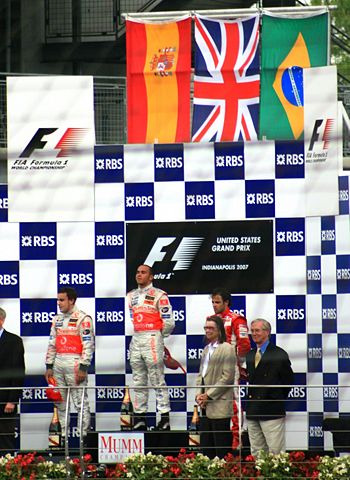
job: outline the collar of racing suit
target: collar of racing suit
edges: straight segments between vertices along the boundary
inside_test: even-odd
[[[222,318],[226,317],[229,313],[231,311],[229,305],[223,312],[218,315],[222,317]]]
[[[149,289],[154,288],[153,285],[152,281],[150,284],[145,287],[141,288],[142,287],[138,287],[138,289],[141,293],[144,292],[148,291]]]

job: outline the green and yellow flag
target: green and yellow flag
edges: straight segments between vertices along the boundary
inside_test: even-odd
[[[291,140],[302,139],[304,127],[303,68],[323,66],[327,66],[328,52],[328,12],[309,14],[293,18],[268,14],[264,14],[262,20],[262,35],[260,113],[259,135],[261,139],[278,140]],[[315,89],[323,87],[320,85],[315,85]]]

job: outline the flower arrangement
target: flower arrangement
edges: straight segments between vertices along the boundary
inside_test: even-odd
[[[222,479],[230,480],[277,479],[281,480],[294,479],[302,480],[307,479],[327,480],[332,479],[350,479],[350,456],[337,457],[319,456],[307,459],[304,452],[293,452],[274,455],[262,452],[255,458],[250,455],[244,458],[229,454],[223,459],[210,459],[200,453],[187,453],[185,449],[181,449],[177,457],[169,456],[155,455],[151,453],[143,454],[136,454],[127,458],[124,463],[108,467],[92,464],[90,455],[85,455],[83,464],[86,478],[124,479],[133,480],[146,480],[167,479],[190,480]],[[0,457],[0,480],[35,480],[64,479],[77,480],[82,477],[81,462],[79,458],[71,459],[68,464],[68,469],[65,461],[58,462],[48,461],[34,452],[24,455]]]
[[[315,459],[306,460],[305,452],[293,452],[289,453],[283,452],[277,455],[270,454],[265,452],[260,452],[255,461],[255,467],[258,473],[258,478],[281,479],[292,478],[294,479],[319,478],[318,465],[318,457]]]
[[[62,461],[57,463],[46,460],[41,456],[33,452],[24,455],[20,454],[14,457],[8,454],[0,458],[0,480],[39,480],[46,479],[67,478],[67,464]],[[68,466],[71,478],[78,478],[81,474],[81,464],[79,459],[71,459]],[[84,463],[87,471],[92,470],[97,470],[96,466],[89,464],[91,457],[90,455],[85,455],[84,459]]]
[[[350,456],[349,455],[345,456],[332,458],[328,456],[321,457],[319,463],[318,468],[319,474],[318,479],[350,479]]]

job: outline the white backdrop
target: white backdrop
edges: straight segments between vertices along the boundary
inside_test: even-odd
[[[323,417],[349,411],[350,392],[344,387],[350,384],[350,325],[348,320],[350,290],[349,177],[339,169],[339,189],[335,193],[339,215],[305,218],[304,143],[262,142],[255,144],[224,144],[133,146],[96,146],[94,222],[7,222],[7,208],[1,208],[0,239],[0,304],[8,313],[6,328],[23,336],[26,350],[27,387],[37,387],[25,390],[21,408],[21,447],[38,449],[47,447],[47,430],[53,406],[45,400],[43,371],[51,318],[55,314],[57,286],[68,284],[75,286],[79,293],[78,306],[93,316],[96,330],[96,356],[89,377],[90,386],[104,386],[90,392],[90,401],[97,430],[119,430],[118,413],[125,383],[132,385],[128,356],[128,347],[132,330],[125,307],[127,257],[125,258],[125,226],[127,222],[147,222],[212,221],[214,230],[216,221],[272,218],[274,227],[274,292],[262,294],[233,295],[233,308],[246,315],[249,321],[258,316],[271,321],[276,343],[289,352],[298,386],[293,389],[287,423],[289,448],[318,448],[330,446],[330,437],[324,436],[321,427]],[[171,296],[176,321],[176,330],[166,343],[173,355],[187,370],[187,376],[179,371],[166,371],[172,402],[172,428],[187,428],[186,412],[193,411],[194,391],[183,386],[193,386],[203,345],[203,322],[212,309],[209,295],[182,295]],[[333,389],[318,388],[307,391],[305,385],[334,385]],[[149,411],[154,414],[154,397],[152,392]],[[0,189],[1,198],[6,198],[6,189]]]

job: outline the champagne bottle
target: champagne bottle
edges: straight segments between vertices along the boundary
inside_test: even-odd
[[[58,450],[62,448],[62,432],[61,425],[59,420],[57,406],[54,406],[54,410],[53,415],[49,428],[49,449],[54,450]]]
[[[188,430],[189,431],[188,440],[189,448],[192,450],[198,450],[200,446],[200,421],[198,411],[198,407],[199,406],[195,405],[193,415]]]
[[[122,431],[132,430],[133,422],[133,405],[130,396],[129,389],[126,385],[125,390],[125,392],[123,400],[121,407],[120,416],[120,427]]]

